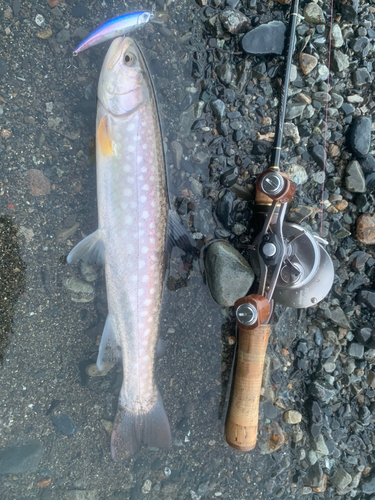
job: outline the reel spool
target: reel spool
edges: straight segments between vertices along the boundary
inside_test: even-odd
[[[274,301],[284,306],[296,308],[306,308],[314,305],[321,301],[328,293],[332,287],[334,276],[333,264],[323,245],[327,243],[322,238],[314,236],[299,225],[291,223],[283,223],[283,235],[286,248],[286,252],[273,295]],[[259,260],[257,252],[252,252],[250,258],[251,264],[255,272],[259,277],[260,271]],[[254,244],[257,248],[258,242],[256,238]]]

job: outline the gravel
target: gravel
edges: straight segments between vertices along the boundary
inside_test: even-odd
[[[301,7],[289,95],[281,167],[296,180],[296,193],[288,208],[287,219],[326,238],[336,273],[332,291],[323,302],[304,312],[275,306],[275,324],[267,352],[269,363],[262,389],[258,447],[247,455],[228,448],[218,424],[231,367],[235,329],[234,309],[214,303],[201,277],[197,260],[173,250],[161,318],[161,334],[166,343],[166,355],[156,361],[156,377],[171,424],[174,444],[170,451],[143,448],[138,455],[122,465],[111,462],[108,432],[114,417],[122,375],[115,367],[104,376],[88,376],[84,368],[94,365],[107,311],[103,272],[101,267],[64,265],[65,257],[76,243],[97,228],[96,191],[91,140],[95,133],[96,90],[99,72],[108,43],[72,58],[72,50],[79,40],[104,20],[123,13],[123,6],[113,1],[12,1],[1,7],[3,53],[0,59],[0,247],[1,373],[2,400],[0,468],[2,475],[0,495],[5,500],[37,498],[45,499],[107,500],[195,498],[334,499],[371,499],[375,492],[374,468],[375,364],[373,329],[375,322],[375,222],[374,77],[375,8],[372,2],[336,1],[334,7],[331,65],[328,84],[328,50],[330,7],[326,2],[305,2]],[[243,258],[248,262],[254,233],[254,182],[267,166],[276,119],[288,6],[264,1],[181,1],[156,4],[156,18],[164,24],[150,23],[132,34],[143,48],[155,84],[166,152],[170,199],[200,248],[218,236],[234,249],[237,263]],[[247,293],[251,274],[245,264],[247,282],[239,295]],[[239,291],[232,274],[224,282]],[[68,436],[53,426],[57,421],[64,430],[75,429]],[[324,127],[328,99],[328,130]],[[129,12],[140,7],[130,2]]]

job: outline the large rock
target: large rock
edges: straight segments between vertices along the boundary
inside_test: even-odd
[[[15,447],[10,447],[5,449],[0,452],[0,474],[15,474],[28,472],[36,469],[43,456],[43,449],[41,441],[35,441],[27,445]]]
[[[254,274],[250,266],[240,253],[236,250],[228,243],[222,241],[218,241],[211,244],[208,248],[205,257],[205,270],[209,287],[214,300],[224,307],[228,307],[233,306],[236,300],[246,295],[254,280]]]
[[[277,54],[282,55],[284,48],[284,42],[286,26],[280,21],[273,21],[257,27],[245,35],[242,40],[242,47],[244,51],[250,54],[256,55]]]
[[[234,10],[230,8],[226,8],[220,15],[220,20],[226,30],[233,34],[242,33],[248,31],[251,27],[251,23],[249,19],[245,15],[238,11]]]
[[[371,140],[371,133],[372,123],[370,118],[365,116],[359,116],[354,118],[348,130],[347,137],[348,145],[353,154],[358,158],[365,158],[368,154],[370,150]]]
[[[356,229],[357,238],[359,242],[368,245],[375,245],[375,213],[367,213],[362,215],[358,219]]]

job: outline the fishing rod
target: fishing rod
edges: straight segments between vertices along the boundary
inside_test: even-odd
[[[257,277],[257,292],[239,299],[234,304],[236,316],[237,338],[232,381],[225,425],[225,437],[229,445],[241,451],[250,451],[256,446],[258,426],[259,403],[265,355],[271,330],[271,321],[274,302],[290,307],[305,308],[316,304],[327,295],[333,283],[334,273],[332,261],[324,247],[328,243],[321,238],[313,235],[297,224],[284,222],[288,202],[292,199],[295,192],[295,184],[280,169],[281,149],[291,67],[295,43],[299,0],[293,0],[291,5],[289,27],[289,45],[285,62],[284,80],[281,89],[281,98],[270,165],[257,179],[255,203],[258,215],[263,217],[263,225],[250,250],[250,263]]]

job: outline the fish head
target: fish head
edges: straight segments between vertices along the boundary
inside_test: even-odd
[[[125,38],[119,37],[113,41],[106,55],[102,68],[99,80],[98,89],[98,97],[100,101],[111,114],[117,116],[126,114],[138,109],[147,98],[148,94],[146,73],[147,75],[147,69],[142,54],[136,43],[130,38]]]

